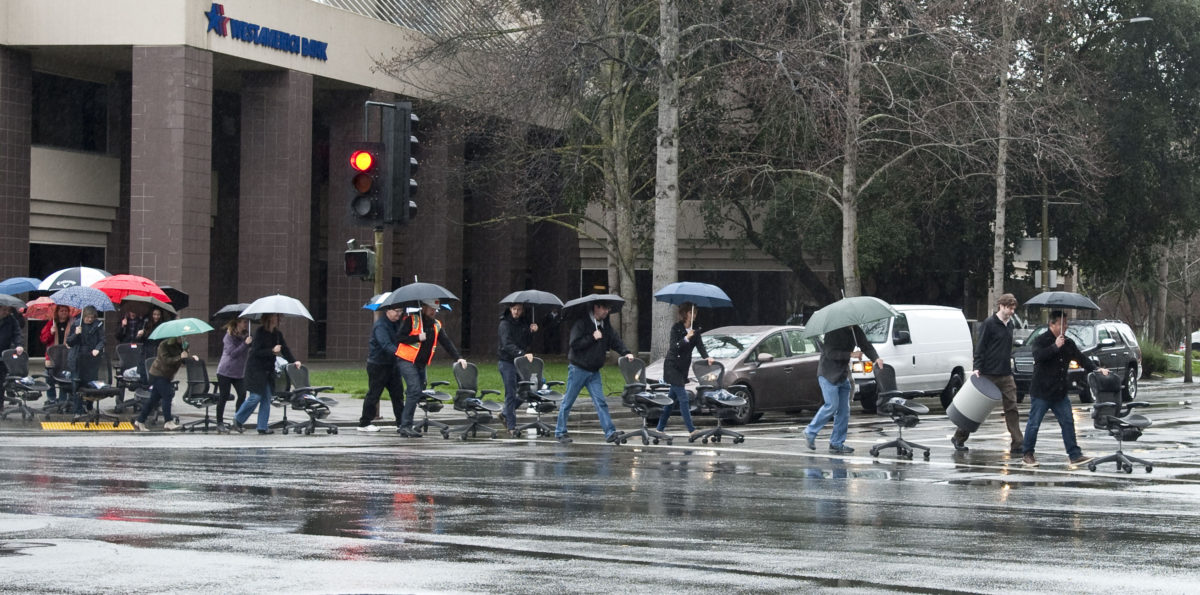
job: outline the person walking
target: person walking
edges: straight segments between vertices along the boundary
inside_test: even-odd
[[[70,347],[69,364],[74,376],[72,413],[81,415],[84,411],[83,404],[76,389],[81,385],[98,380],[105,344],[105,336],[103,321],[99,319],[96,307],[86,306],[68,332],[66,343]]]
[[[1030,407],[1023,442],[1023,465],[1032,467],[1040,465],[1035,456],[1035,447],[1040,425],[1047,411],[1053,411],[1060,427],[1065,448],[1071,464],[1076,465],[1087,463],[1093,458],[1083,454],[1077,442],[1068,390],[1070,383],[1068,376],[1069,365],[1073,360],[1088,372],[1097,371],[1106,376],[1109,372],[1107,368],[1099,367],[1082,354],[1072,339],[1066,336],[1068,324],[1066,315],[1060,310],[1050,312],[1048,330],[1032,340],[1034,368],[1029,391]]]
[[[40,340],[47,349],[47,355],[45,359],[45,367],[48,372],[53,369],[53,362],[49,356],[49,347],[56,345],[66,345],[66,340],[71,323],[71,307],[64,305],[58,305],[55,309],[51,320],[47,321],[40,332]],[[64,400],[68,399],[69,395],[58,395],[56,388],[57,383],[51,381],[47,396],[46,406],[49,407],[58,401],[60,397]]]
[[[366,368],[368,379],[368,385],[357,430],[364,432],[377,432],[381,429],[372,423],[379,415],[379,405],[383,390],[387,389],[391,402],[393,413],[398,424],[402,418],[404,407],[404,389],[396,353],[399,343],[399,323],[402,313],[401,308],[388,308],[374,323],[369,341]]]
[[[413,418],[422,392],[426,384],[426,367],[432,361],[437,345],[443,346],[459,366],[466,367],[466,360],[462,358],[451,340],[442,330],[442,323],[435,318],[440,308],[440,301],[435,299],[420,301],[420,312],[403,317],[397,339],[397,348],[394,353],[399,359],[398,365],[405,388],[405,402],[401,417],[397,421],[397,433],[405,437],[419,438],[423,435],[413,428]]]
[[[164,421],[163,430],[176,430],[181,426],[171,413],[172,404],[175,392],[174,378],[182,364],[189,356],[187,352],[187,343],[180,337],[172,337],[159,341],[156,356],[148,372],[151,395],[147,405],[141,408],[133,426],[139,431],[148,431],[146,424],[149,414],[156,406],[160,407]]]
[[[873,360],[875,366],[883,366],[883,361],[858,325],[839,328],[825,333],[821,343],[821,354],[818,364],[818,382],[822,392],[824,403],[805,430],[806,444],[811,451],[816,449],[815,438],[832,416],[833,422],[829,451],[835,454],[851,454],[855,449],[844,444],[847,435],[850,410],[849,400],[851,389],[849,361],[856,356],[855,346]]]
[[[619,434],[612,421],[604,394],[600,370],[604,365],[607,352],[611,350],[628,359],[633,359],[633,354],[626,347],[608,319],[612,306],[606,301],[592,302],[589,314],[580,318],[572,325],[570,333],[568,359],[569,364],[564,396],[557,419],[555,434],[557,441],[564,444],[573,442],[567,431],[567,422],[570,411],[577,397],[586,385],[607,442],[615,442]]]
[[[1012,318],[1018,303],[1013,294],[1005,293],[998,298],[996,312],[982,323],[973,358],[974,375],[991,381],[1002,393],[1002,409],[1010,439],[1010,454],[1021,454],[1023,450],[1023,439],[1020,427],[1015,380],[1012,373],[1011,358],[1014,322]],[[971,432],[959,427],[951,439],[955,451],[964,452],[970,450],[965,444]]]
[[[273,383],[276,376],[276,357],[282,357],[290,365],[301,366],[301,362],[295,359],[287,345],[282,332],[277,329],[282,315],[273,313],[263,315],[259,326],[255,329],[248,352],[243,381],[248,394],[246,401],[237,409],[233,424],[234,429],[240,433],[244,431],[243,425],[257,406],[258,410],[256,429],[259,434],[274,434],[268,426],[273,390]]]
[[[520,435],[516,428],[516,409],[520,402],[518,395],[519,376],[513,360],[524,356],[530,363],[535,355],[529,352],[533,339],[533,333],[538,331],[538,325],[525,316],[525,304],[515,303],[509,305],[501,315],[498,332],[499,343],[498,350],[498,369],[503,382],[505,399],[501,417],[505,424],[510,437],[516,438]]]
[[[691,417],[689,397],[685,386],[691,364],[693,350],[697,350],[710,366],[714,361],[708,354],[702,340],[700,330],[694,326],[696,306],[688,301],[677,306],[677,321],[670,330],[668,348],[663,365],[663,381],[670,386],[669,393],[675,403],[664,406],[657,425],[657,430],[661,432],[665,429],[675,404],[678,404],[680,415],[688,432],[694,432],[695,428]]]
[[[248,329],[249,321],[242,318],[234,318],[226,324],[222,350],[217,369],[217,385],[219,397],[216,408],[216,413],[218,430],[224,429],[224,412],[232,388],[236,393],[235,413],[246,401],[246,391],[243,379],[250,346],[252,342]]]

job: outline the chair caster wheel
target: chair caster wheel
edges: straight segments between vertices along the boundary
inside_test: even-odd
[[[702,438],[702,443],[707,444],[709,442],[709,438],[704,438],[703,440]]]
[[[659,444],[659,439],[655,438],[653,441],[654,446]]]
[[[714,436],[712,439],[712,442],[715,443],[719,443],[721,440],[722,439],[718,436]]]
[[[459,440],[464,441],[464,442],[467,441],[468,437],[466,433],[465,433],[460,436],[459,435]]]
[[[930,460],[930,451],[926,450],[925,452],[924,450],[923,458],[926,462]]]
[[[289,429],[287,428],[282,429],[282,435],[286,435],[289,433]]]
[[[673,439],[667,439],[666,442],[667,445],[672,445],[673,443]]]
[[[694,443],[695,439],[695,437],[689,437],[688,439],[688,443]]]
[[[335,434],[339,433],[338,432],[337,428],[329,428],[327,431],[327,433],[331,435]]]
[[[1094,472],[1097,470],[1097,466],[1094,464],[1088,464],[1088,467],[1089,471]]]
[[[492,432],[490,435],[491,440],[492,439],[494,439],[497,437],[497,433],[496,432]]]
[[[1149,465],[1145,466],[1145,472],[1148,473],[1152,472],[1153,468],[1153,466],[1152,465]]]
[[[1123,467],[1124,471],[1128,474],[1131,474],[1133,468],[1131,464],[1128,464]]]
[[[878,449],[872,448],[871,447],[870,452],[871,456],[876,457],[878,457],[879,453]]]
[[[744,441],[744,437],[738,437],[733,440],[733,443],[736,444],[743,443]]]

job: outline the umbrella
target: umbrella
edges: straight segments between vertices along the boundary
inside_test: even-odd
[[[148,278],[129,274],[119,274],[100,279],[90,285],[90,286],[103,292],[115,303],[120,303],[125,296],[142,296],[155,298],[164,302],[172,301],[158,285]]]
[[[654,294],[656,300],[675,305],[690,302],[699,307],[733,307],[732,302],[726,293],[717,286],[705,283],[693,282],[675,282],[664,287]]]
[[[391,295],[390,291],[375,295],[367,303],[363,305],[363,309],[365,309],[373,311],[378,310],[381,302]]]
[[[812,315],[806,324],[802,336],[806,338],[822,334],[837,329],[855,325],[859,325],[878,320],[900,315],[895,309],[885,302],[877,298],[868,296],[857,296],[839,300],[820,309]]]
[[[41,280],[29,277],[13,277],[0,282],[0,294],[7,294],[11,295],[36,291]]]
[[[31,301],[27,302],[24,314],[25,318],[31,320],[51,320],[58,305],[51,298],[43,296]],[[74,317],[78,316],[80,312],[77,308],[70,308],[70,317]]]
[[[26,303],[20,299],[7,294],[0,294],[0,306],[7,306],[12,308],[19,309],[26,307]]]
[[[503,305],[519,304],[563,306],[563,302],[558,297],[551,293],[532,289],[516,291],[509,294],[499,301]]]
[[[88,306],[92,306],[99,312],[115,311],[114,305],[109,297],[102,291],[86,286],[74,286],[54,292],[49,298],[57,304],[82,309]]]
[[[165,303],[159,299],[154,297],[135,295],[126,295],[120,302],[123,309],[127,308],[142,315],[148,315],[153,306],[173,315],[178,315],[177,311],[172,305]]]
[[[218,323],[223,324],[234,318],[239,317],[244,310],[250,306],[250,304],[244,303],[235,303],[224,306],[214,313],[209,319],[214,323]]]
[[[299,316],[312,321],[313,319],[306,307],[298,299],[278,294],[259,298],[254,301],[238,316],[258,320],[263,314],[278,314],[286,316]]]
[[[1100,310],[1100,307],[1088,298],[1080,294],[1074,292],[1060,291],[1050,291],[1041,293],[1028,300],[1024,305],[1027,306],[1057,308],[1068,308],[1094,310]]]
[[[385,308],[402,305],[407,302],[414,302],[431,299],[444,299],[459,300],[456,296],[444,288],[436,284],[421,282],[415,282],[396,289],[386,298],[379,303],[378,308]]]
[[[609,304],[611,308],[610,313],[615,313],[620,312],[625,300],[620,296],[613,294],[592,294],[568,301],[563,305],[562,314],[564,318],[585,315],[591,311],[591,304],[599,302]]]
[[[103,270],[87,267],[72,267],[57,271],[48,276],[40,282],[37,289],[45,291],[54,291],[70,287],[87,286],[103,278],[111,276],[111,274]]]
[[[212,326],[205,322],[195,318],[183,318],[165,322],[158,325],[151,334],[149,339],[155,340],[205,333],[213,330]]]
[[[169,301],[178,311],[188,307],[190,302],[190,295],[174,287],[168,285],[164,285],[160,287],[164,293],[170,298]]]

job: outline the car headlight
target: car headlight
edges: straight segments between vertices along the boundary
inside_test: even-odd
[[[869,374],[873,372],[873,362],[869,361],[858,361],[852,362],[852,373],[858,373]]]
[[[1078,362],[1074,360],[1071,360],[1068,366],[1069,370],[1075,370],[1080,369],[1080,366]]]

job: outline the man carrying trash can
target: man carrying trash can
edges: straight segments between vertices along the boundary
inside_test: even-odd
[[[1002,407],[1007,429],[1010,435],[1010,454],[1021,454],[1023,439],[1019,421],[1015,380],[1012,373],[1011,358],[1014,322],[1012,318],[1018,303],[1013,294],[1005,293],[998,298],[996,313],[983,322],[974,352],[973,373],[990,381],[1002,392]],[[959,427],[951,439],[955,451],[964,452],[970,450],[965,444],[971,433]]]

